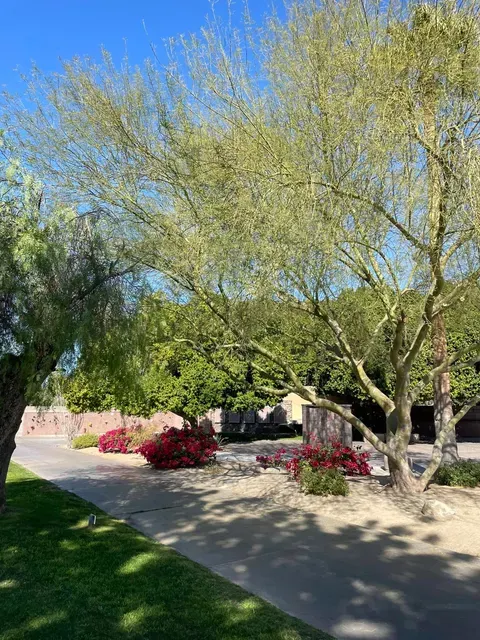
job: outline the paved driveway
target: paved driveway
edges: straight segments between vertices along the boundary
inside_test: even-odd
[[[205,473],[196,471],[162,472],[125,465],[115,460],[103,460],[61,447],[62,442],[55,439],[19,439],[14,459],[42,477],[92,502],[112,515],[123,518],[139,530],[275,604],[280,608],[337,637],[347,640],[428,640],[475,639],[480,637],[480,561],[473,557],[445,551],[427,544],[404,539],[376,530],[371,530],[273,504],[259,498],[242,498],[230,491],[228,482],[223,486]]]

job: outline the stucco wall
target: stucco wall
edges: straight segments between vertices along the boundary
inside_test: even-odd
[[[65,434],[69,421],[76,420],[78,424],[78,433],[95,433],[100,434],[123,425],[136,423],[147,424],[154,424],[159,427],[168,426],[181,427],[183,423],[182,417],[170,412],[154,414],[151,419],[124,417],[117,411],[98,413],[88,412],[76,417],[71,414],[63,407],[54,407],[44,410],[29,406],[25,411],[19,434],[25,436],[52,436]],[[227,431],[265,432],[278,430],[279,426],[286,425],[295,422],[300,425],[302,421],[302,406],[309,403],[296,394],[290,393],[276,407],[266,407],[262,410],[256,411],[234,412],[217,409],[209,411],[200,420],[200,424],[211,426],[218,432]]]
[[[295,422],[301,425],[302,421],[302,406],[310,404],[307,400],[294,393],[288,393],[282,401],[282,405],[284,405],[287,411],[288,419],[289,422]]]
[[[25,410],[19,434],[25,436],[45,436],[64,435],[68,420],[78,420],[78,433],[95,433],[100,434],[120,426],[134,423],[153,424],[160,426],[169,426],[182,427],[183,421],[181,417],[170,412],[154,414],[150,419],[138,418],[125,418],[117,411],[98,413],[85,413],[75,418],[63,407],[53,407],[47,410],[39,410],[35,407],[28,406]]]

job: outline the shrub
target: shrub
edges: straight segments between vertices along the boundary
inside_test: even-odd
[[[336,468],[325,469],[317,468],[313,468],[307,463],[303,462],[300,466],[299,481],[302,491],[307,494],[320,495],[339,495],[344,496],[348,495],[349,487],[344,475]]]
[[[206,463],[215,457],[215,453],[219,447],[213,436],[215,432],[212,428],[207,434],[202,428],[189,426],[185,426],[179,429],[173,427],[165,428],[163,432],[139,446],[137,450],[150,463],[158,469],[174,469],[182,467],[188,467]]]
[[[97,447],[99,443],[99,436],[96,434],[85,434],[75,437],[72,441],[71,447],[74,449],[80,449],[92,447]]]
[[[141,424],[132,426],[129,430],[130,444],[131,449],[135,451],[146,441],[154,439],[161,429],[162,428],[155,425],[142,426]]]
[[[122,453],[128,453],[132,451],[131,444],[131,428],[125,427],[121,427],[116,429],[108,431],[103,435],[99,437],[98,446],[99,450],[103,453],[109,452]]]
[[[315,443],[302,445],[298,448],[292,450],[291,455],[287,455],[287,450],[283,448],[278,450],[274,456],[257,456],[256,460],[265,467],[283,467],[298,481],[302,464],[305,463],[313,469],[336,469],[347,475],[370,475],[371,469],[368,463],[369,456],[368,452],[359,452],[336,441],[328,444]]]
[[[465,487],[475,487],[480,485],[480,462],[472,460],[462,460],[455,463],[446,465],[439,468],[433,481],[441,485]]]

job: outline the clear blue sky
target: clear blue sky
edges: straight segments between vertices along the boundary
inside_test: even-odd
[[[127,50],[130,62],[137,64],[151,55],[150,40],[157,45],[159,54],[163,56],[163,40],[172,36],[197,32],[205,22],[205,17],[210,11],[210,0],[4,0],[0,20],[0,88],[13,92],[21,91],[22,86],[15,68],[27,74],[33,60],[43,71],[50,72],[60,69],[59,58],[68,59],[76,55],[87,55],[97,59],[102,45],[114,55],[115,61],[120,59]],[[272,4],[282,4],[274,0],[249,0],[249,7],[255,20],[262,18]],[[216,14],[225,15],[226,0],[220,0],[215,6]],[[237,0],[234,6],[235,13],[240,14],[243,0]],[[148,31],[148,37],[143,26],[143,20]]]

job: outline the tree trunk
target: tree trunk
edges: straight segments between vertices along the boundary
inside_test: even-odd
[[[424,488],[410,468],[406,459],[398,460],[390,458],[389,461],[389,467],[392,487],[396,492],[404,494],[422,493]]]
[[[449,372],[444,372],[435,378],[433,383],[434,389],[434,413],[435,433],[437,437],[446,426],[454,415],[450,389],[450,376]],[[448,356],[445,324],[444,320],[443,313],[439,313],[434,317],[432,325],[432,340],[434,367],[440,365]],[[442,450],[442,464],[456,462],[459,458],[455,430],[452,430],[448,436]]]
[[[7,355],[1,360],[0,367],[0,513],[4,512],[6,505],[6,477],[12,454],[15,449],[15,436],[21,424],[23,413],[26,407],[25,392],[22,376],[20,357],[11,355]]]
[[[6,479],[9,466],[12,455],[15,449],[15,432],[0,446],[0,514],[4,512],[6,508]]]
[[[441,258],[445,240],[446,222],[445,184],[442,178],[442,169],[435,155],[427,150],[428,197],[430,244],[430,261],[432,273],[439,283],[443,282],[444,277]],[[423,78],[424,102],[424,134],[429,147],[437,154],[441,154],[436,119],[438,108],[438,99],[435,89],[435,81],[431,78]],[[450,389],[450,372],[444,372],[435,378],[433,383],[434,389],[434,418],[436,437],[453,416],[453,412]],[[447,357],[447,344],[445,324],[443,313],[441,312],[432,318],[431,338],[432,342],[434,368],[442,363]],[[458,453],[454,430],[447,440],[443,448],[442,464],[458,460]]]
[[[392,455],[388,456],[388,469],[390,473],[391,486],[396,492],[404,494],[411,494],[424,492],[424,488],[421,484],[418,477],[414,474],[409,465],[407,455],[412,426],[410,415],[410,406],[402,402],[402,398],[397,398],[398,406],[394,411],[387,416],[386,426],[387,428],[387,441],[392,451]]]

